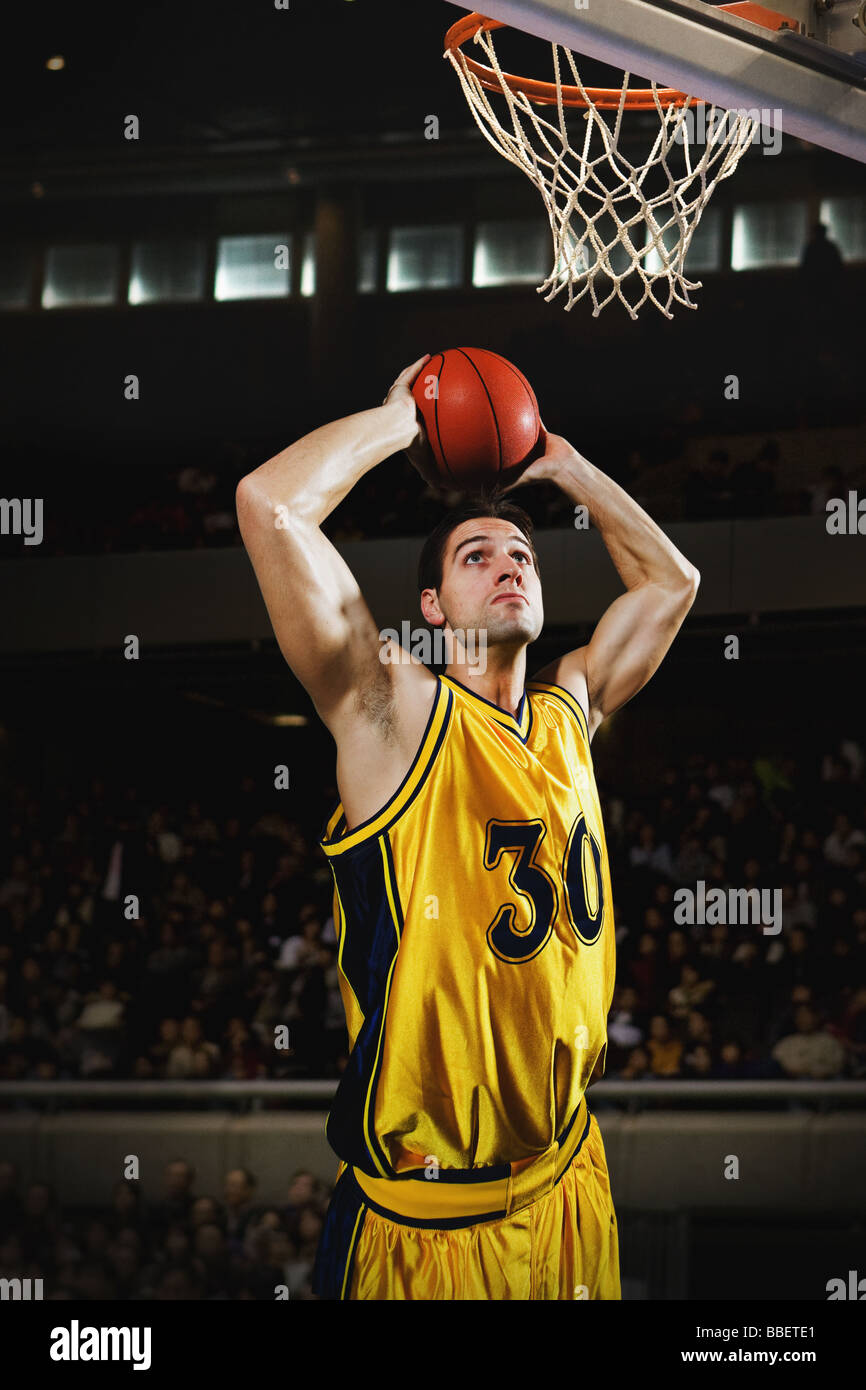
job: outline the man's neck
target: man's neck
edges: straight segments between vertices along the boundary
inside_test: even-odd
[[[477,663],[450,661],[445,670],[445,675],[459,682],[473,692],[515,718],[524,694],[526,671],[526,661],[525,650],[521,650],[516,656],[500,663],[489,661],[483,671]]]

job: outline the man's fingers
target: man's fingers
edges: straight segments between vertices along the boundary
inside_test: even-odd
[[[394,381],[385,398],[386,402],[395,391],[402,388],[410,389],[426,362],[430,360],[431,354],[427,353],[401,372]]]
[[[397,378],[397,383],[411,385],[419,374],[423,367],[431,358],[431,354],[426,353],[403,371]]]

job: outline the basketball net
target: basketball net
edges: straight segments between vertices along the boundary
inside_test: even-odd
[[[647,299],[670,320],[672,304],[697,308],[688,295],[702,285],[685,274],[685,260],[698,223],[719,181],[732,175],[759,127],[757,120],[658,86],[629,90],[630,74],[624,74],[622,90],[587,89],[582,84],[571,49],[552,43],[554,83],[534,83],[502,72],[490,29],[504,26],[474,14],[479,26],[472,37],[488,59],[489,70],[467,58],[458,42],[450,42],[445,54],[454,67],[475,120],[483,135],[504,157],[528,176],[543,198],[553,236],[554,268],[538,290],[548,303],[565,290],[567,311],[588,293],[595,317],[616,297],[634,320]],[[656,110],[660,126],[648,157],[633,165],[619,147],[624,112],[634,109]],[[584,108],[582,131],[575,147],[566,125],[566,109]],[[702,144],[692,139],[692,109],[704,105],[701,123],[706,138]],[[507,104],[508,126],[501,121],[487,93],[488,87]],[[537,104],[556,105],[556,122],[543,118]],[[560,50],[575,84],[564,89]],[[610,121],[601,114],[603,109],[613,112]]]

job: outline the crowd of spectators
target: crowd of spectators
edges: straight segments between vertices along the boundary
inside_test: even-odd
[[[729,758],[724,764],[701,758],[686,770],[668,769],[650,803],[616,796],[608,801],[606,819],[612,851],[617,929],[617,987],[610,1016],[606,1076],[627,1079],[824,1079],[866,1076],[866,792],[863,751],[848,739],[809,767],[790,758]],[[679,890],[702,883],[704,900],[717,888],[725,891],[724,908],[701,914],[710,920],[686,922]],[[729,895],[730,888],[761,891],[763,903],[781,905],[779,920],[758,912]]]
[[[133,787],[119,799],[93,778],[82,795],[59,787],[54,817],[22,786],[7,800],[7,860],[0,868],[0,1079],[338,1078],[347,1058],[327,860],[309,830],[265,806],[249,777],[233,790],[230,814],[200,803],[144,805]],[[847,739],[823,755],[692,758],[685,767],[668,766],[651,796],[609,786],[602,797],[615,892],[617,983],[608,1025],[608,1079],[825,1079],[866,1077],[866,759],[859,743]],[[13,1163],[0,1163],[0,1278],[43,1279],[47,1298],[147,1300],[312,1299],[311,1272],[331,1191],[308,1171],[294,1173],[282,1203],[257,1201],[255,1175],[240,1167],[225,1174],[221,1195],[198,1191],[192,1165],[179,1157],[166,1166],[161,1194],[121,1179],[103,1209],[62,1207],[46,1182],[23,1183]],[[678,923],[675,893],[700,881],[711,887],[759,888],[781,893],[781,931],[750,922]],[[141,915],[124,916],[130,882],[140,885]],[[287,1027],[290,1046],[275,1048],[275,1028]]]
[[[134,787],[112,804],[105,783],[94,781],[84,799],[62,789],[57,821],[46,827],[43,808],[20,787],[15,795],[9,857],[0,890],[0,1076],[7,1078],[255,1079],[264,1077],[337,1076],[346,1059],[347,1038],[338,981],[329,866],[313,835],[257,802],[253,779],[245,779],[237,789],[233,813],[223,817],[192,801],[177,811],[165,805],[137,806]],[[275,1046],[279,1025],[288,1030],[288,1047]],[[138,907],[127,908],[128,894],[135,893]]]
[[[9,850],[0,868],[0,1079],[194,1079],[338,1078],[347,1062],[348,1042],[340,992],[330,868],[315,833],[263,804],[252,778],[242,780],[228,813],[202,804],[143,804],[133,787],[118,801],[100,780],[91,780],[83,796],[60,786],[51,811],[18,786],[7,804]],[[603,796],[614,893],[618,964],[606,1070],[607,1077],[852,1077],[866,1075],[866,796],[863,752],[849,740],[822,758],[692,758],[686,767],[668,767],[650,799],[609,786]],[[781,901],[780,930],[749,922],[677,922],[675,893],[702,881],[710,888],[765,889]]]
[[[241,546],[234,497],[237,481],[265,459],[261,449],[236,443],[224,447],[215,461],[189,460],[177,466],[128,467],[124,476],[82,489],[72,486],[74,479],[44,484],[43,539],[38,546],[7,547],[7,554],[31,555],[151,551]],[[728,448],[707,444],[694,466],[685,461],[683,429],[638,448],[582,447],[658,521],[761,517],[823,513],[827,497],[846,497],[848,488],[862,483],[862,471],[827,465],[817,440],[810,484],[804,485],[792,473],[779,442],[771,437],[744,457],[735,437]],[[457,502],[457,494],[435,496],[404,459],[398,456],[365,475],[325,522],[323,529],[334,542],[427,534],[441,517],[442,505]],[[573,524],[573,502],[557,488],[540,488],[530,505],[537,527],[554,529]]]
[[[165,1165],[161,1191],[148,1193],[143,1182],[118,1180],[109,1203],[101,1208],[62,1208],[48,1183],[32,1182],[23,1187],[18,1168],[11,1162],[0,1162],[0,1279],[43,1279],[43,1297],[48,1300],[127,1301],[312,1300],[311,1275],[330,1192],[312,1173],[301,1169],[290,1178],[283,1202],[268,1204],[257,1200],[255,1175],[242,1167],[225,1173],[221,1196],[196,1192],[196,1174],[190,1163],[179,1157]]]

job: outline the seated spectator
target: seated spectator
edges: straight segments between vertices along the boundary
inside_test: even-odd
[[[25,1193],[20,1217],[16,1227],[21,1243],[23,1260],[35,1259],[44,1264],[50,1260],[55,1241],[60,1233],[60,1211],[52,1189],[47,1183],[35,1182],[28,1187]]]
[[[637,845],[632,846],[629,852],[629,862],[633,868],[645,868],[656,874],[660,874],[668,878],[673,877],[673,865],[670,847],[667,843],[658,844],[655,828],[650,824],[646,824],[641,827]]]
[[[210,1196],[202,1196],[193,1200],[190,1210],[189,1221],[193,1229],[204,1223],[222,1224],[224,1215],[222,1205],[214,1198]]]
[[[137,1300],[139,1296],[141,1275],[142,1271],[140,1252],[129,1244],[116,1242],[109,1247],[106,1255],[111,1277],[112,1290],[111,1297],[121,1301]]]
[[[668,997],[671,1015],[675,1019],[687,1019],[692,1011],[699,1008],[716,987],[711,979],[701,979],[699,969],[686,961],[681,968],[679,984],[670,990]]]
[[[197,1266],[189,1263],[178,1265],[169,1265],[160,1273],[154,1297],[159,1301],[199,1301],[206,1296],[206,1282],[203,1274]]]
[[[138,1227],[144,1222],[144,1215],[140,1185],[137,1181],[121,1179],[114,1186],[112,1198],[112,1207],[109,1222],[115,1233],[122,1229]]]
[[[304,1298],[309,1282],[307,1261],[299,1262],[297,1249],[283,1226],[265,1232],[262,1258],[273,1271],[273,1287],[285,1286],[291,1299]]]
[[[832,833],[824,840],[823,850],[825,859],[831,864],[844,868],[851,867],[851,853],[854,847],[866,845],[866,835],[859,829],[854,827],[847,815],[841,814],[835,817]]]
[[[96,991],[88,995],[83,1009],[74,1027],[80,1041],[79,1068],[81,1077],[110,1076],[116,1073],[121,1058],[124,1041],[123,1031],[125,1003],[118,995],[117,987],[113,980],[103,980]]]
[[[858,987],[851,996],[836,1026],[828,1028],[846,1050],[848,1061],[847,1071],[854,1077],[863,1077],[866,1073],[866,987]]]
[[[686,1078],[695,1080],[710,1079],[713,1068],[712,1059],[709,1049],[703,1044],[699,1044],[684,1054],[683,1061],[683,1074]]]
[[[632,962],[629,969],[630,979],[634,986],[640,1007],[649,1008],[654,995],[656,980],[659,972],[658,949],[658,941],[651,933],[645,932],[640,938],[638,945],[638,958]]]
[[[620,1075],[621,1079],[632,1080],[648,1079],[649,1074],[649,1058],[644,1048],[640,1047],[632,1050]]]
[[[235,1017],[230,1020],[224,1038],[223,1053],[228,1059],[223,1071],[224,1076],[237,1080],[254,1080],[267,1075],[258,1042],[252,1035],[243,1019]]]
[[[300,1169],[295,1172],[290,1180],[286,1198],[286,1204],[283,1215],[287,1218],[302,1207],[309,1205],[318,1205],[323,1211],[327,1204],[327,1199],[321,1183],[310,1170]]]
[[[680,847],[673,868],[673,877],[679,884],[689,884],[705,877],[712,864],[712,859],[702,844],[700,837],[689,831],[684,831],[680,838]]]
[[[633,987],[627,986],[618,991],[619,998],[609,1016],[607,1030],[609,1042],[622,1049],[633,1049],[644,1041],[645,1031],[638,1021],[638,1002],[637,993]]]
[[[215,1073],[219,1059],[219,1048],[204,1039],[200,1022],[197,1018],[189,1017],[183,1021],[181,1028],[181,1038],[169,1055],[166,1067],[166,1077],[173,1079],[192,1079],[212,1077]]]
[[[669,934],[665,943],[663,960],[660,970],[658,985],[663,998],[667,998],[671,989],[679,985],[683,966],[687,960],[689,949],[688,938],[680,928],[674,928]]]
[[[296,1253],[295,1259],[291,1261],[286,1272],[290,1296],[308,1298],[312,1295],[311,1284],[313,1267],[323,1227],[323,1216],[311,1205],[305,1205],[290,1219],[288,1234],[295,1247]]]
[[[698,1010],[692,1010],[689,1014],[686,1021],[686,1039],[688,1044],[692,1046],[699,1042],[711,1047],[713,1038],[712,1027],[708,1018]]]
[[[796,1079],[827,1079],[841,1077],[844,1071],[845,1050],[841,1043],[819,1024],[817,1013],[810,1006],[804,1005],[797,1009],[795,1020],[796,1031],[782,1038],[772,1049],[772,1055],[787,1076]]]
[[[224,1181],[225,1217],[226,1234],[231,1241],[241,1246],[248,1222],[258,1215],[253,1202],[256,1181],[248,1169],[238,1168],[228,1171]]]
[[[306,919],[301,935],[289,936],[283,943],[276,964],[277,970],[296,970],[318,962],[321,946],[321,935],[322,925],[318,916]]]
[[[123,1021],[124,1003],[118,996],[117,985],[111,980],[103,980],[96,991],[87,996],[87,1000],[77,1021],[77,1028],[83,1033],[119,1029]]]
[[[714,1078],[725,1080],[741,1080],[749,1073],[743,1059],[742,1048],[739,1042],[730,1038],[723,1042],[719,1051],[719,1055],[711,1073]]]
[[[155,1071],[161,1075],[165,1075],[168,1060],[173,1050],[181,1042],[181,1025],[178,1019],[171,1017],[160,1019],[158,1040],[149,1047],[147,1055]]]
[[[662,1015],[656,1015],[651,1019],[649,1039],[646,1045],[649,1056],[649,1063],[652,1074],[657,1077],[680,1076],[683,1046],[681,1041],[672,1035],[667,1019]]]
[[[193,1190],[195,1179],[195,1171],[191,1164],[180,1157],[168,1162],[163,1169],[163,1184],[162,1193],[151,1213],[151,1219],[157,1229],[163,1230],[171,1226],[185,1223],[189,1218],[194,1199]]]
[[[196,1258],[204,1278],[206,1298],[227,1298],[230,1294],[232,1281],[230,1276],[229,1259],[229,1252],[225,1236],[220,1226],[214,1223],[203,1223],[196,1228],[193,1245]]]

